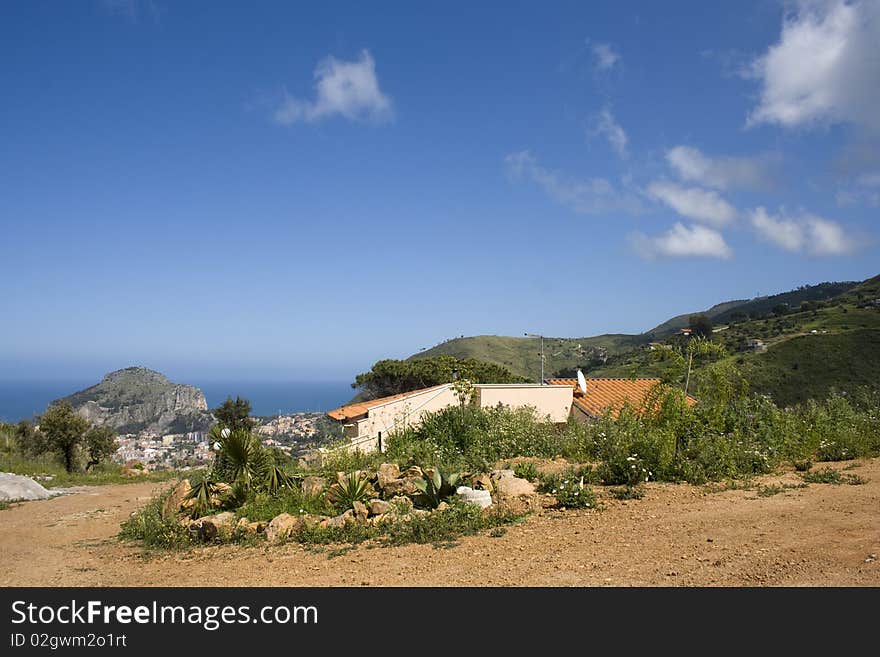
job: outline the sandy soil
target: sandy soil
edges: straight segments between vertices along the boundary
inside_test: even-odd
[[[768,497],[758,497],[755,490],[725,490],[720,492],[684,485],[651,484],[643,500],[619,501],[604,497],[604,511],[541,511],[496,539],[487,535],[462,538],[455,547],[440,549],[428,545],[372,549],[362,546],[330,559],[330,551],[316,552],[294,544],[245,548],[230,546],[206,547],[178,553],[149,553],[114,539],[121,521],[168,483],[119,485],[85,488],[73,495],[22,504],[0,512],[0,585],[96,586],[157,585],[411,586],[415,585],[648,586],[879,586],[880,578],[880,459],[856,461],[857,467],[848,471],[869,480],[865,485],[812,485]],[[761,478],[760,483],[800,483],[795,473]],[[839,470],[851,464],[830,464]]]

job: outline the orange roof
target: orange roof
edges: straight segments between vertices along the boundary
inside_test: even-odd
[[[590,416],[598,416],[609,409],[615,418],[620,410],[627,402],[632,406],[638,409],[645,403],[650,392],[658,385],[663,385],[660,378],[625,379],[607,378],[587,378],[587,393],[580,392],[576,379],[548,379],[548,383],[552,385],[570,385],[575,389],[573,403]],[[687,403],[692,406],[698,402],[688,394]]]
[[[329,417],[340,422],[350,420],[360,419],[366,416],[369,410],[386,403],[401,399],[430,390],[441,387],[447,383],[440,386],[434,386],[366,401],[351,404],[326,412]]]

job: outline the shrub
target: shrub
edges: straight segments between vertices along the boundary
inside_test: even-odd
[[[165,517],[162,512],[163,504],[170,492],[156,497],[141,509],[133,513],[131,517],[122,523],[119,537],[123,540],[139,540],[146,548],[182,548],[192,545],[192,539],[186,527],[182,526],[175,516]]]
[[[621,500],[642,499],[644,496],[644,487],[640,486],[622,486],[624,487],[612,488],[610,490],[611,495],[616,499]]]
[[[550,490],[551,494],[555,495],[557,502],[560,507],[571,508],[595,508],[596,504],[595,495],[591,488],[582,479],[565,479],[560,482],[557,488]]]
[[[338,473],[336,483],[330,486],[326,494],[326,498],[329,503],[340,509],[350,508],[357,502],[365,503],[376,496],[376,492],[369,480],[369,475],[362,471],[355,471],[348,474]]]
[[[527,480],[531,482],[535,482],[539,480],[539,474],[537,466],[534,462],[527,461],[529,462],[521,462],[516,464],[513,469],[515,476]]]

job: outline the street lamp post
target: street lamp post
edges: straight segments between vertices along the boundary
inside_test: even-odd
[[[540,385],[544,385],[544,366],[545,362],[544,347],[544,336],[542,335],[527,333],[523,334],[527,337],[540,338],[541,342],[541,372]]]

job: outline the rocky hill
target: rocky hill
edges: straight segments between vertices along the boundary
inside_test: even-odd
[[[189,385],[173,383],[161,373],[142,367],[130,367],[107,374],[100,383],[59,400],[69,402],[79,414],[98,425],[111,427],[119,433],[136,433],[142,431],[149,431],[161,434],[206,430],[215,420],[208,410],[206,399],[200,389]]]

